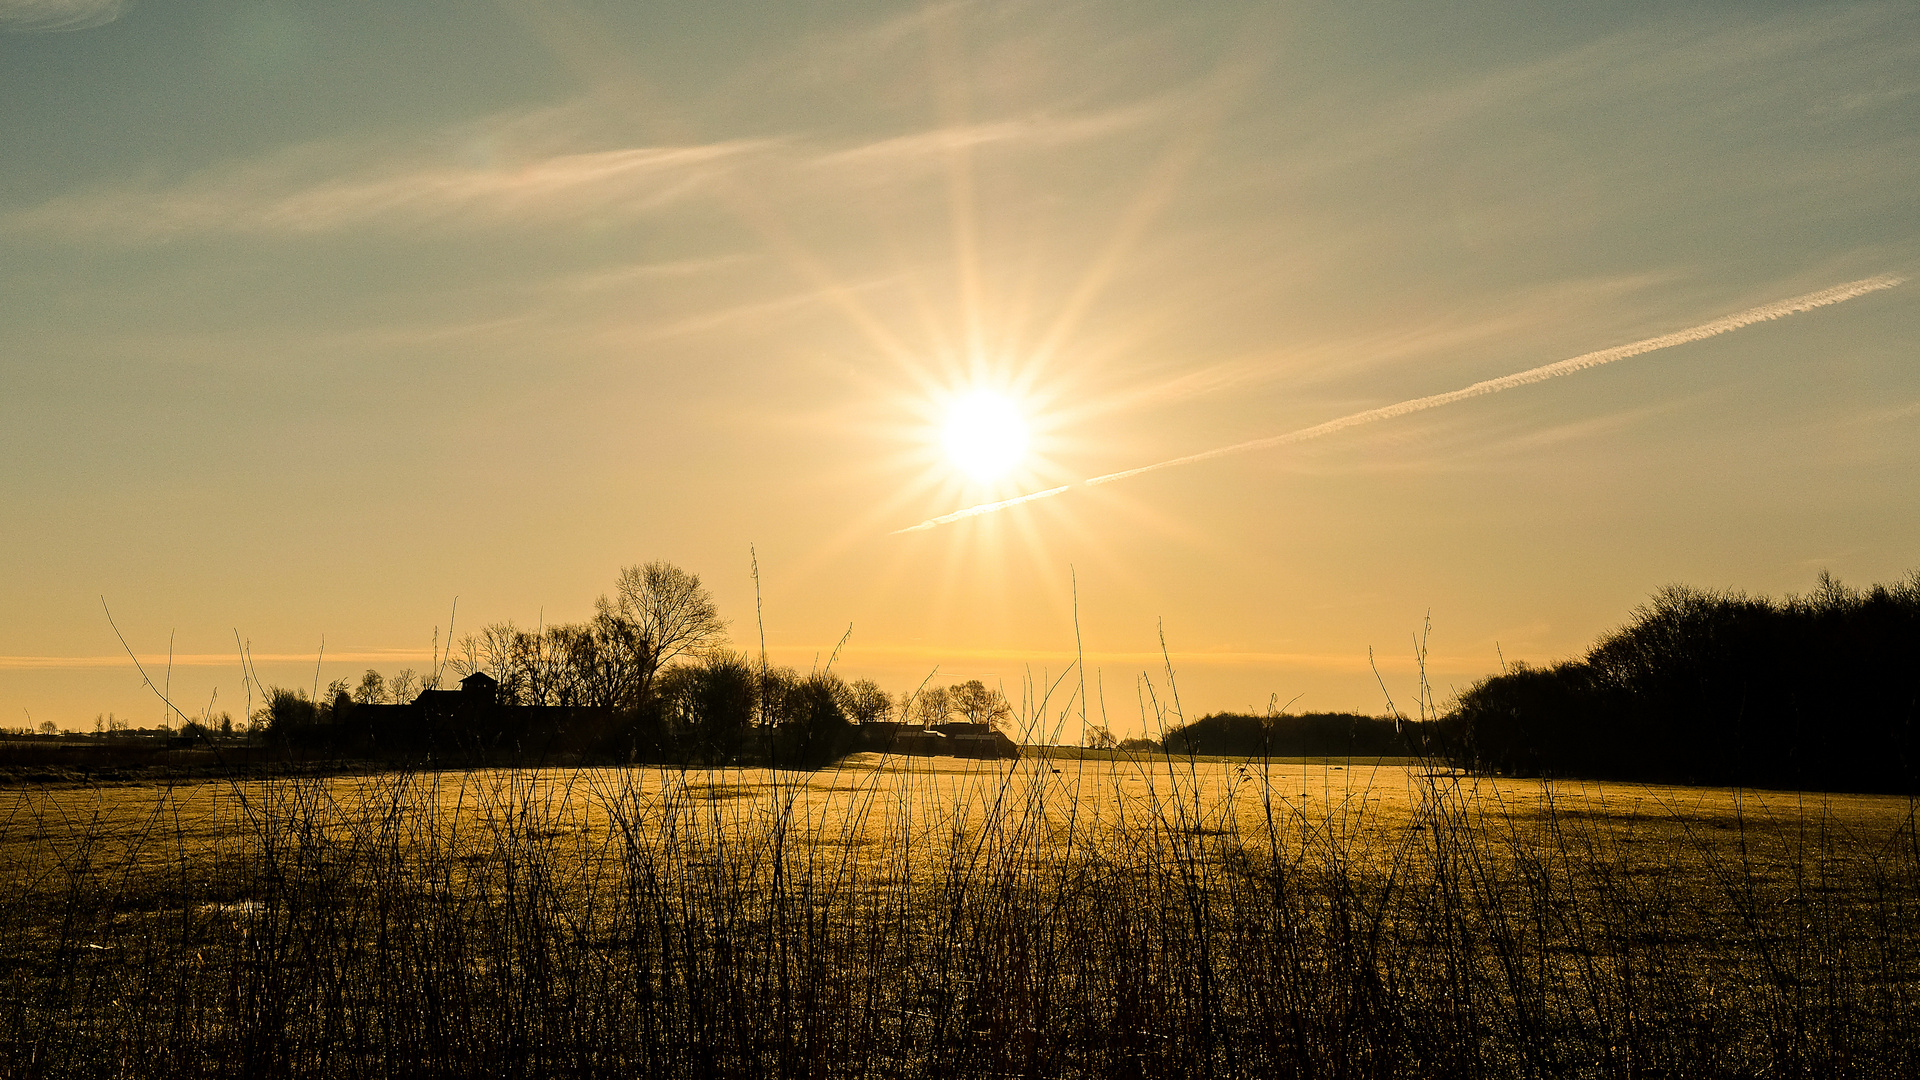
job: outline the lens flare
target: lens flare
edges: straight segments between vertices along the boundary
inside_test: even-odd
[[[1028,428],[1017,407],[1004,396],[985,391],[976,391],[954,401],[948,410],[942,433],[942,443],[951,462],[976,481],[991,481],[1003,477],[1022,461],[1028,449]]]

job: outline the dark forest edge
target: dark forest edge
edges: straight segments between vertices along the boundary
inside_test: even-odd
[[[1483,775],[1602,779],[1717,786],[1874,793],[1920,794],[1920,682],[1911,675],[1920,651],[1920,571],[1895,584],[1851,589],[1822,572],[1812,593],[1779,599],[1676,585],[1663,587],[1581,657],[1538,668],[1521,662],[1471,685],[1438,714],[1421,720],[1341,714],[1275,715],[1215,714],[1170,730],[1161,740],[1129,739],[1118,748],[1147,752],[1259,757],[1413,757]]]
[[[114,739],[111,725],[96,739],[41,739],[0,744],[0,765],[17,779],[139,778],[154,772],[317,771],[404,766],[655,764],[820,767],[862,750],[1012,757],[1013,709],[1001,692],[976,681],[891,695],[869,680],[846,681],[826,667],[803,674],[727,648],[724,623],[696,576],[657,561],[625,570],[589,621],[526,630],[504,622],[466,636],[425,678],[407,670],[390,680],[369,669],[356,688],[337,681],[323,694],[270,686],[243,735],[209,717],[167,738]],[[1083,749],[1108,754],[1265,758],[1404,758],[1485,774],[1902,794],[1920,791],[1920,688],[1907,667],[1920,652],[1920,571],[1895,584],[1850,589],[1823,572],[1813,592],[1779,600],[1670,584],[1579,658],[1539,667],[1518,663],[1471,685],[1445,708],[1418,720],[1342,713],[1208,715],[1151,737],[1115,738],[1103,728],[1090,729]]]
[[[1561,776],[1786,789],[1900,793],[1920,792],[1920,684],[1912,675],[1920,652],[1920,571],[1895,584],[1850,589],[1823,572],[1813,592],[1780,600],[1671,584],[1637,607],[1626,624],[1601,637],[1585,656],[1540,668],[1518,664],[1461,692],[1435,732],[1437,748],[1451,761],[1475,772],[1520,776]]]

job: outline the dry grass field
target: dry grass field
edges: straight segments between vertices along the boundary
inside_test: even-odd
[[[1470,778],[1399,763],[1028,759],[1005,763],[860,755],[821,773],[623,769],[390,774],[322,779],[0,789],[0,1071],[8,1075],[1044,1076],[1909,1076],[1920,1067],[1920,845],[1909,799]]]

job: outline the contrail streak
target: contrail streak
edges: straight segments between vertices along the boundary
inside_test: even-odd
[[[1156,471],[1314,439],[1360,425],[1393,418],[1558,377],[1649,352],[1713,337],[1757,323],[1777,319],[1901,285],[1903,277],[1882,275],[1759,306],[1678,331],[1574,357],[1481,382],[1463,388],[1350,414],[1327,422],[1278,435],[1241,442],[998,501],[972,506],[894,531],[894,535],[925,530],[1085,487],[1102,485]]]

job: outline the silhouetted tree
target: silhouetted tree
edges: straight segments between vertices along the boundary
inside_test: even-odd
[[[616,600],[611,610],[634,625],[649,648],[641,676],[640,692],[645,693],[658,671],[681,656],[725,645],[727,624],[719,616],[717,607],[697,576],[665,561],[658,560],[622,569],[616,583]]]
[[[702,763],[719,764],[736,760],[744,751],[759,708],[761,683],[759,665],[742,654],[716,650],[693,663],[674,666],[661,679],[658,690],[670,736],[687,756]]]
[[[1410,744],[1394,720],[1350,714],[1257,715],[1218,713],[1168,730],[1159,745],[1169,754],[1213,754],[1255,757],[1278,756],[1369,756],[1402,755],[1410,753]]]
[[[615,610],[602,599],[593,618],[586,623],[556,627],[548,645],[560,651],[555,662],[563,668],[555,674],[551,690],[553,703],[582,705],[627,714],[636,713],[642,703],[653,664],[650,645],[638,626]]]
[[[1012,709],[1000,690],[988,688],[977,678],[954,686],[948,690],[949,711],[967,722],[1005,728],[1011,725]]]
[[[1629,623],[1603,636],[1583,659],[1540,670],[1521,666],[1478,683],[1462,694],[1442,726],[1460,763],[1490,771],[1902,792],[1920,787],[1920,687],[1904,673],[1920,648],[1920,573],[1897,585],[1851,590],[1823,573],[1813,593],[1780,601],[1670,585],[1636,608]]]
[[[928,687],[909,697],[907,706],[903,711],[903,717],[911,722],[929,726],[946,722],[952,712],[949,691],[943,687]]]
[[[336,679],[329,683],[315,703],[315,722],[321,724],[332,724],[343,718],[352,703],[349,691],[350,683],[345,679]]]
[[[283,737],[300,728],[311,726],[317,722],[318,711],[314,703],[303,689],[270,686],[267,691],[265,704],[261,708],[261,719],[270,735]]]
[[[388,687],[389,699],[396,704],[410,703],[416,698],[422,688],[420,677],[412,668],[404,668],[396,675]]]
[[[847,687],[845,710],[850,720],[860,724],[887,722],[893,714],[893,702],[890,696],[872,680],[862,679],[854,682]]]
[[[377,670],[368,668],[364,673],[353,695],[355,702],[362,704],[385,704],[386,696],[385,680]]]
[[[1635,753],[1639,739],[1621,737],[1625,718],[1608,707],[1609,695],[1593,666],[1571,660],[1545,669],[1515,662],[1504,676],[1480,681],[1459,696],[1442,727],[1453,736],[1449,746],[1453,757],[1469,768],[1508,775],[1531,776],[1564,772],[1567,761],[1609,762],[1619,753]]]
[[[777,672],[766,691],[771,697],[773,764],[795,768],[817,768],[843,755],[851,746],[851,726],[843,706],[848,692],[843,681],[830,673],[818,672],[802,677],[789,670]]]

